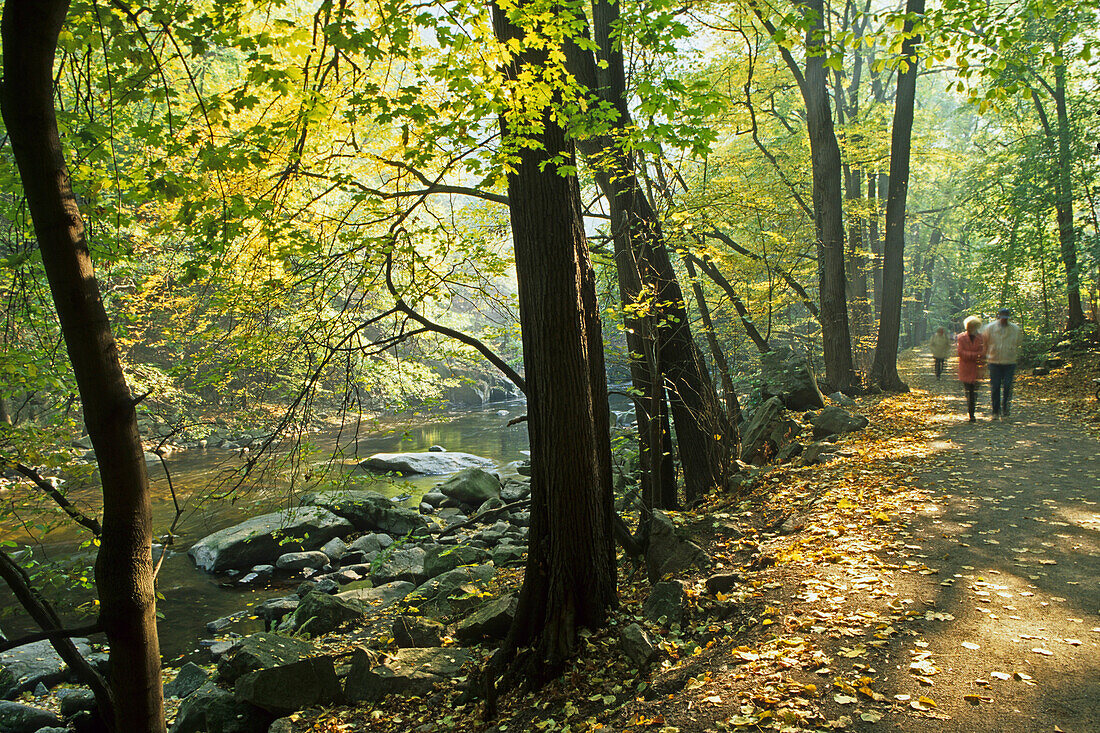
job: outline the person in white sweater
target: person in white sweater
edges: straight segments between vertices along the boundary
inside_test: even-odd
[[[943,327],[939,327],[929,341],[929,347],[934,360],[934,371],[937,381],[941,378],[944,364],[950,353],[953,343],[952,339],[948,336]]]
[[[1001,308],[997,315],[997,320],[987,325],[982,331],[986,349],[986,361],[989,367],[993,420],[1009,417],[1014,377],[1021,339],[1021,330],[1016,324],[1008,322],[1012,312],[1007,308]]]

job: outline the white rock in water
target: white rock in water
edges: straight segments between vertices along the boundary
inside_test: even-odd
[[[491,468],[496,465],[492,460],[482,457],[466,453],[448,451],[443,452],[379,453],[371,456],[359,464],[361,468],[378,472],[394,472],[404,474],[441,475],[455,473],[463,469],[472,467]]]

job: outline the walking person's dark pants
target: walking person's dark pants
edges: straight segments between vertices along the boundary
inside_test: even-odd
[[[989,367],[992,401],[992,411],[994,415],[1009,415],[1015,369],[1017,364],[1003,364],[989,363]]]
[[[977,383],[968,383],[964,382],[963,385],[966,391],[968,412],[969,418],[971,422],[975,421],[975,413],[977,393]]]
[[[945,359],[939,358],[934,358],[934,366],[935,378],[940,379],[945,361]]]

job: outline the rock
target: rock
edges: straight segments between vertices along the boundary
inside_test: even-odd
[[[35,688],[33,692],[33,696],[39,697],[44,696],[49,694],[49,690],[44,684],[40,682]]]
[[[358,530],[383,533],[394,536],[404,536],[411,533],[427,536],[427,522],[417,511],[396,505],[380,493],[372,491],[326,491],[306,495],[301,499],[304,505],[322,507],[347,520]]]
[[[319,549],[333,562],[339,561],[347,552],[348,547],[341,538],[337,537],[331,540]]]
[[[456,624],[454,634],[455,638],[465,644],[475,643],[484,640],[501,641],[507,635],[516,611],[517,600],[514,595],[509,594],[490,601]]]
[[[463,565],[473,565],[488,562],[491,558],[490,553],[486,550],[465,545],[457,545],[451,546],[436,544],[427,547],[423,563],[424,572],[427,578],[432,578]]]
[[[527,551],[525,547],[512,544],[500,544],[491,550],[491,555],[493,564],[498,567],[512,567],[525,564]]]
[[[253,671],[291,663],[311,653],[312,647],[306,642],[277,634],[262,632],[237,639],[218,662],[217,671],[219,679],[231,684],[241,676]]]
[[[648,635],[638,623],[632,623],[623,630],[619,639],[619,650],[639,668],[644,668],[656,659],[659,654],[659,648],[653,644]]]
[[[780,448],[775,459],[777,463],[784,463],[792,460],[800,455],[804,451],[804,446],[797,442],[792,442]]]
[[[401,648],[424,648],[441,646],[446,627],[437,621],[418,616],[403,615],[396,618],[393,623],[392,632],[396,645]]]
[[[453,476],[436,487],[438,492],[467,506],[478,507],[486,501],[500,496],[501,484],[497,477],[477,467],[472,467],[460,471]]]
[[[429,580],[414,590],[407,599],[410,605],[418,607],[423,611],[446,615],[474,608],[479,604],[478,596],[496,572],[492,564],[460,567]]]
[[[320,550],[305,552],[291,552],[280,555],[275,564],[278,569],[289,572],[298,571],[305,569],[321,569],[330,563],[330,557]]]
[[[304,582],[297,588],[296,592],[299,597],[303,597],[311,593],[330,595],[337,593],[340,587],[338,583],[333,579],[329,577],[321,577],[314,580]]]
[[[283,717],[273,721],[267,731],[267,733],[293,733],[293,720],[289,717]]]
[[[1033,368],[1032,374],[1035,376],[1044,376],[1049,375],[1051,370],[1048,367],[1038,366]]]
[[[250,570],[250,574],[256,575],[258,579],[267,579],[273,576],[275,569],[274,565],[268,564],[254,565]]]
[[[800,425],[787,417],[782,401],[777,397],[772,397],[757,407],[742,433],[742,442],[741,461],[761,465],[774,459],[781,447],[795,438],[801,431]]]
[[[761,354],[762,394],[766,397],[779,397],[786,407],[793,410],[816,409],[824,407],[824,399],[819,389],[808,360],[804,357],[796,355],[790,348],[780,348]]]
[[[360,622],[367,614],[367,607],[357,600],[319,593],[309,593],[302,599],[293,612],[287,615],[278,627],[281,631],[307,633],[313,636],[324,635],[348,624]]]
[[[433,445],[428,448],[428,452],[446,452],[446,448],[440,445]]]
[[[494,496],[483,502],[476,510],[475,515],[479,518],[489,512],[499,509],[506,506],[506,502],[498,496]],[[508,519],[508,515],[505,511],[497,515],[504,519]]]
[[[342,691],[331,656],[318,656],[299,660],[290,664],[258,670],[241,676],[237,681],[234,688],[237,699],[254,705],[277,715],[286,715],[304,708],[321,705],[330,705],[342,700]]]
[[[701,568],[709,564],[709,558],[699,546],[681,537],[675,526],[664,512],[654,511],[652,520],[650,545],[646,555],[647,570],[651,583],[669,575],[677,575],[692,567]]]
[[[813,426],[813,435],[816,440],[827,436],[844,434],[865,428],[870,423],[866,417],[856,414],[852,414],[841,408],[832,406],[824,409],[810,421]]]
[[[853,407],[857,405],[856,401],[842,392],[837,391],[829,395],[829,398],[834,402],[843,407]]]
[[[503,483],[500,495],[501,499],[507,503],[512,503],[529,497],[531,492],[530,483],[528,482],[509,479]]]
[[[730,574],[718,574],[712,575],[705,580],[705,587],[710,594],[727,593],[734,589],[736,585],[743,582],[743,576],[737,573]]]
[[[348,545],[350,551],[359,551],[367,555],[379,552],[393,544],[393,540],[391,536],[381,533],[371,533],[358,538]]]
[[[198,567],[209,572],[219,572],[231,569],[244,569],[278,556],[288,551],[303,551],[317,548],[336,536],[348,533],[353,529],[350,522],[320,507],[302,507],[263,515],[209,535],[193,545],[188,553]]]
[[[407,581],[418,585],[428,579],[425,569],[425,564],[426,551],[420,546],[404,546],[389,553],[371,574],[370,579],[376,585],[397,581]]]
[[[423,503],[427,503],[435,509],[441,508],[447,500],[447,497],[441,493],[437,489],[433,489],[423,495],[421,499]]]
[[[389,473],[433,475],[443,475],[455,473],[464,469],[473,467],[484,468],[491,468],[495,465],[492,460],[467,453],[447,451],[443,452],[377,453],[360,463],[361,468],[378,472]]]
[[[409,695],[424,695],[430,692],[435,685],[453,679],[459,675],[463,665],[475,659],[468,650],[452,647],[442,648],[420,648],[400,649],[381,664],[377,664],[373,656],[361,650],[354,654],[345,686],[345,696],[350,701],[377,701],[388,694]]]
[[[818,441],[807,446],[800,459],[799,464],[802,466],[809,466],[818,463],[821,456],[824,445]]]
[[[359,602],[366,607],[368,615],[372,615],[402,600],[416,589],[415,584],[405,581],[396,581],[372,587],[355,589],[337,594],[336,598]]]
[[[164,695],[168,697],[185,698],[193,693],[205,684],[210,678],[210,673],[192,662],[186,662],[179,670],[175,678],[164,686]]]
[[[11,698],[23,692],[34,690],[40,683],[50,687],[72,678],[71,672],[48,640],[28,644],[0,653],[0,697]],[[85,638],[73,638],[74,643],[81,655],[87,657],[91,651]]]
[[[94,711],[97,706],[94,694],[90,689],[80,688],[58,690],[56,696],[59,703],[59,712],[63,718],[69,718],[81,711]]]
[[[216,686],[209,681],[181,703],[175,722],[169,733],[265,733],[274,717],[268,712],[235,698],[233,694]]]
[[[36,733],[41,727],[63,727],[63,721],[52,714],[46,711],[26,705],[2,699],[0,703],[0,730],[4,733]]]
[[[686,596],[681,581],[660,581],[652,587],[649,596],[643,607],[643,612],[647,618],[655,622],[671,624],[681,622],[684,616]]]
[[[276,625],[287,615],[295,611],[300,602],[297,595],[267,599],[255,608],[256,615],[265,621],[265,629],[269,630]]]

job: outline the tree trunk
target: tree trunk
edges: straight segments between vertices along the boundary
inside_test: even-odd
[[[810,25],[806,38],[807,48],[804,94],[811,154],[815,224],[817,243],[821,321],[826,379],[833,390],[843,390],[856,385],[858,381],[854,373],[845,288],[844,247],[844,227],[841,188],[841,157],[834,129],[824,64],[824,0],[810,0],[804,4]]]
[[[871,269],[874,300],[872,317],[881,310],[882,298],[882,245],[880,233],[881,205],[880,193],[886,190],[887,176],[871,172],[868,176],[868,248],[871,254]]]
[[[533,145],[521,145],[514,171],[508,176],[510,217],[514,242],[527,393],[532,472],[531,520],[528,560],[517,612],[505,648],[508,653],[531,646],[534,653],[525,666],[525,676],[537,686],[560,673],[575,650],[578,629],[600,626],[616,602],[616,568],[612,528],[612,500],[606,392],[602,337],[597,308],[594,278],[583,227],[577,178],[559,174],[557,161],[574,165],[573,146],[545,108],[541,113],[541,131],[533,133]],[[505,71],[513,82],[527,68],[543,68],[546,52],[524,47]],[[503,41],[524,38],[497,4],[492,6],[495,34]],[[530,130],[531,119],[510,119],[507,113],[500,119],[503,139],[517,141],[517,130]]]
[[[12,144],[61,327],[83,403],[85,423],[97,456],[103,492],[102,542],[94,568],[102,622],[110,647],[110,683],[117,705],[114,711],[116,730],[128,733],[165,731],[151,548],[152,526],[148,480],[132,396],[127,384],[92,266],[80,213],[69,181],[53,105],[52,71],[57,39],[68,9],[68,0],[6,0],[2,24],[4,83],[0,105]]]
[[[631,292],[623,292],[624,305],[634,305],[646,288],[660,305],[657,313],[659,356],[677,438],[676,445],[685,482],[685,498],[689,504],[697,501],[708,491],[728,485],[731,469],[733,431],[718,400],[706,365],[691,333],[682,292],[666,248],[657,215],[639,183],[634,161],[613,136],[624,135],[631,123],[626,99],[623,57],[613,32],[620,16],[617,2],[593,2],[593,31],[601,63],[575,45],[566,50],[572,73],[620,113],[615,128],[610,136],[580,141],[581,149],[592,164],[594,176],[611,209],[612,234],[615,239],[616,267],[638,268],[638,281],[630,283]]]
[[[1056,171],[1056,209],[1061,255],[1066,271],[1067,301],[1068,311],[1067,328],[1072,331],[1084,325],[1084,315],[1080,295],[1080,275],[1078,266],[1073,208],[1072,168],[1074,163],[1070,149],[1070,126],[1066,101],[1066,65],[1062,63],[1055,66],[1055,104],[1056,108],[1058,165]],[[1055,55],[1061,55],[1061,43],[1055,43]]]
[[[911,142],[918,64],[916,49],[922,41],[920,35],[909,37],[903,42],[902,55],[907,67],[899,73],[891,138],[890,183],[887,199],[883,275],[883,293],[872,378],[883,389],[894,391],[907,391],[907,387],[898,374],[897,365],[902,297],[904,284],[904,249],[907,193],[909,178]],[[924,15],[924,0],[908,0],[906,6],[905,34],[911,33],[913,25],[912,16]]]
[[[682,260],[687,270],[699,309],[705,334],[718,372],[721,380],[727,415],[733,431],[733,448],[735,452],[740,453],[740,440],[739,427],[741,419],[740,406],[730,373],[728,362],[717,338],[707,301],[701,284],[698,280],[690,254],[684,253]]]

